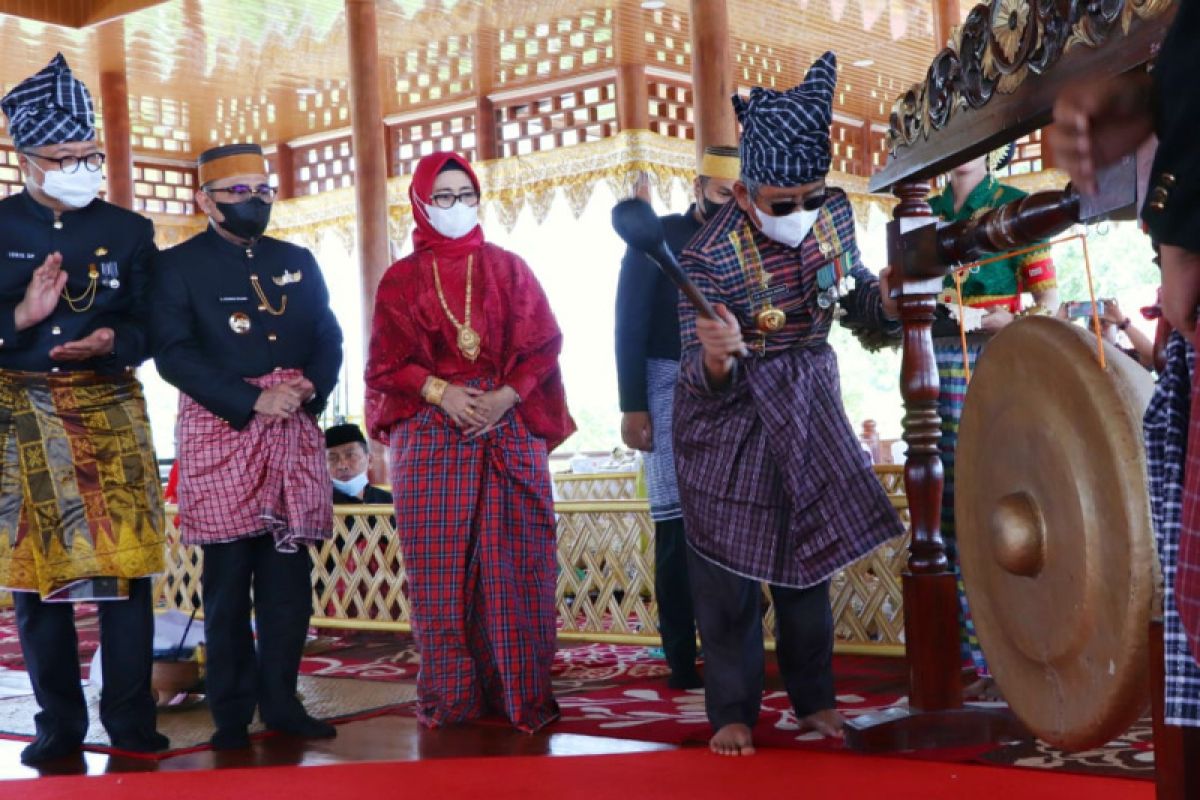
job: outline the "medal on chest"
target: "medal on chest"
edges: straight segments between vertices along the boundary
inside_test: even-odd
[[[776,332],[784,328],[787,322],[787,313],[774,304],[774,298],[787,293],[789,287],[783,282],[772,285],[772,276],[765,268],[751,232],[747,226],[739,231],[731,232],[729,236],[744,274],[750,282],[749,294],[757,330],[764,335]]]

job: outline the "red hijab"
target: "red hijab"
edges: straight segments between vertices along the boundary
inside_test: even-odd
[[[478,224],[467,234],[457,239],[448,238],[437,231],[430,222],[425,206],[431,205],[434,182],[446,164],[452,162],[468,176],[477,192],[481,192],[479,181],[469,163],[465,158],[454,152],[437,152],[421,159],[412,177],[409,193],[415,225],[413,235],[414,251],[430,251],[436,256],[446,259],[462,257],[477,250],[484,244],[484,233]]]

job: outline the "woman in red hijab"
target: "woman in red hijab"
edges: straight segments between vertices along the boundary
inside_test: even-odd
[[[388,444],[398,532],[406,566],[414,635],[421,655],[418,714],[424,724],[434,727],[503,712],[516,728],[532,733],[558,716],[549,676],[555,647],[556,530],[547,455],[576,429],[568,413],[558,365],[562,336],[537,279],[519,257],[485,241],[477,216],[481,187],[467,160],[450,152],[423,158],[409,188],[415,224],[413,254],[393,264],[378,288],[366,373],[368,426],[373,437]]]

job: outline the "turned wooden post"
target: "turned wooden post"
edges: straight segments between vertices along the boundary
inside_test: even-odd
[[[894,284],[900,287],[899,305],[903,330],[901,393],[905,404],[904,437],[908,447],[904,473],[912,530],[908,567],[903,576],[906,646],[909,669],[911,707],[928,712],[962,707],[962,691],[959,612],[955,576],[950,568],[939,527],[944,475],[939,449],[941,421],[938,411],[939,385],[931,329],[946,267],[931,265],[928,274],[904,274],[901,239],[903,233],[935,222],[925,198],[930,186],[925,182],[900,183],[894,191],[901,201],[888,228],[889,262],[895,271]]]

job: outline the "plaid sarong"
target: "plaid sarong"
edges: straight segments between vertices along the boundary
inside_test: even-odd
[[[963,406],[967,389],[967,378],[961,341],[957,339],[940,339],[935,341],[935,356],[940,382],[938,410],[941,421],[940,456],[943,464],[944,476],[941,516],[941,531],[946,543],[948,556],[955,572],[960,609],[961,649],[964,661],[971,661],[980,677],[990,675],[970,611],[957,552],[955,513],[955,456]],[[967,358],[972,373],[986,341],[976,336],[967,339]]]
[[[1190,397],[1195,358],[1195,350],[1181,335],[1173,333],[1167,344],[1165,366],[1144,418],[1144,428],[1151,507],[1163,580],[1163,606],[1165,669],[1165,722],[1170,725],[1200,727],[1200,667],[1190,651],[1180,618],[1175,585],[1179,552],[1182,500],[1189,420],[1191,406]]]
[[[389,431],[391,474],[398,534],[407,572],[413,634],[420,653],[417,714],[430,727],[463,722],[491,713],[504,714],[516,728],[532,732],[554,720],[560,713],[552,691],[551,670],[555,649],[556,526],[545,441],[532,435],[520,415],[510,411],[493,431],[468,440],[440,408],[427,406]]]
[[[44,600],[83,599],[118,599],[127,593],[127,580],[151,575],[163,569],[164,513],[157,464],[140,384],[132,375],[104,376],[89,372],[39,373],[0,371],[0,588],[37,592]]]
[[[235,430],[187,395],[181,392],[176,434],[179,469],[179,525],[183,544],[208,545],[272,534],[278,552],[289,553],[332,536],[332,486],[326,464],[323,434],[310,414],[301,410],[283,422],[271,422],[255,415],[243,430]],[[291,368],[246,380],[264,389],[302,374]]]
[[[798,347],[767,358],[747,357],[738,362],[739,373],[725,391],[703,396],[683,385],[676,394],[674,437],[676,463],[688,543],[697,554],[741,576],[797,589],[816,585],[905,531],[844,412],[835,352],[826,343],[810,347]],[[696,361],[683,369],[700,371],[701,352],[694,348],[687,357]]]
[[[649,411],[652,428],[653,450],[643,455],[651,517],[656,522],[677,519],[682,517],[673,451],[672,430],[673,407],[679,372],[679,362],[667,359],[648,359],[646,363],[646,375]]]

